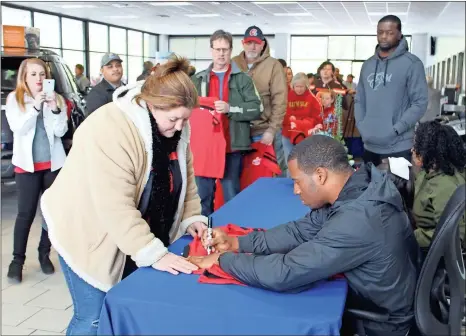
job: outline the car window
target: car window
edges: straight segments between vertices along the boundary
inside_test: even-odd
[[[24,60],[24,58],[14,57],[1,57],[1,86],[2,90],[8,91],[12,91],[16,89],[16,85],[18,70],[22,61]]]
[[[72,92],[72,89],[68,81],[65,73],[63,69],[59,63],[49,62],[47,62],[47,67],[48,65],[51,71],[52,77],[54,80],[55,78],[55,89],[57,93],[62,94]]]
[[[62,65],[66,74],[70,84],[74,91],[75,92],[79,92],[79,90],[77,86],[75,81],[75,77],[72,74],[72,73],[69,68],[66,64],[62,63],[61,65]]]

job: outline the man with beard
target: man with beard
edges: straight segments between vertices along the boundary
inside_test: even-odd
[[[260,119],[252,122],[252,138],[253,142],[261,142],[267,145],[274,145],[275,153],[282,172],[282,176],[286,176],[286,159],[284,156],[281,138],[281,129],[283,120],[286,112],[288,91],[284,69],[281,63],[274,58],[270,56],[270,47],[261,29],[255,26],[251,26],[246,30],[243,41],[243,45],[244,51],[232,59],[239,67],[243,72],[247,72],[252,78],[257,89],[261,97],[263,105],[263,111]]]
[[[428,92],[425,74],[424,66],[420,59],[408,51],[407,41],[402,34],[402,27],[400,19],[393,15],[387,15],[378,22],[377,31],[378,45],[374,56],[365,61],[362,67],[355,102],[355,114],[356,124],[364,143],[364,162],[373,162],[377,167],[383,158],[392,157],[403,157],[411,161],[411,150],[413,143],[415,125],[422,118],[426,111],[428,103]]]
[[[112,102],[112,96],[115,90],[123,84],[121,81],[123,75],[122,60],[117,54],[111,53],[107,53],[102,57],[101,64],[101,73],[103,77],[100,83],[95,86],[90,92],[86,98],[86,102],[88,114],[90,114],[105,104]]]
[[[204,269],[216,263],[226,272],[244,284],[279,292],[299,292],[311,288],[314,283],[337,274],[344,274],[349,286],[346,303],[348,307],[386,313],[390,316],[386,322],[364,321],[364,328],[367,335],[378,336],[390,335],[405,336],[414,321],[413,304],[417,275],[419,250],[400,194],[388,175],[381,172],[370,163],[355,171],[349,165],[345,149],[336,139],[323,135],[315,135],[307,138],[294,147],[288,160],[289,171],[294,183],[294,193],[300,196],[303,203],[313,209],[304,218],[281,225],[266,231],[257,231],[241,237],[228,236],[220,228],[214,228],[211,241],[207,236],[207,230],[203,231],[202,237],[204,246],[212,246],[215,252],[206,257],[190,257],[189,261]],[[354,335],[350,325],[345,325],[344,335]]]

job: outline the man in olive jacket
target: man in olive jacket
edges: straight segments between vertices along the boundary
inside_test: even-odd
[[[221,181],[225,203],[229,201],[240,192],[240,177],[242,166],[242,151],[250,150],[251,140],[250,136],[251,130],[251,121],[259,119],[262,111],[260,98],[250,77],[240,69],[235,63],[231,63],[232,43],[232,35],[222,30],[218,30],[211,36],[210,43],[213,62],[207,69],[196,74],[192,78],[200,97],[218,97],[219,101],[215,101],[215,108],[217,112],[222,114],[222,122],[226,144],[225,174]],[[208,176],[196,176],[196,181],[201,202],[203,215],[207,216],[212,213],[216,179]],[[193,152],[194,160],[197,153]]]

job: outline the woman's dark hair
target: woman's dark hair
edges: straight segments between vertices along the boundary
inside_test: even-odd
[[[319,67],[317,72],[320,74],[320,72],[325,66],[330,65],[331,65],[333,74],[335,71],[335,67],[333,63],[329,61],[326,61],[322,63]]]
[[[440,171],[448,175],[454,175],[455,169],[461,172],[464,171],[466,163],[466,151],[465,146],[461,138],[452,127],[440,124],[438,121],[430,121],[432,122],[421,123],[418,127],[415,132],[414,144],[413,148],[414,152],[422,161],[422,167],[426,172],[433,171]]]
[[[378,169],[387,173],[390,178],[398,190],[403,200],[404,206],[407,213],[410,221],[414,228],[415,222],[412,212],[414,202],[415,190],[415,183],[414,185],[415,176],[411,166],[409,169],[409,180],[406,180],[392,173],[390,169],[390,165],[388,159],[383,159],[381,164],[377,166]]]
[[[307,76],[308,78],[312,78],[316,76],[312,73],[308,73]]]

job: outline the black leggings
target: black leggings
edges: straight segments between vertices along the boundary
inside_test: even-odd
[[[17,173],[15,178],[17,189],[18,214],[16,220],[14,230],[14,244],[13,253],[14,261],[23,265],[26,257],[26,250],[30,229],[35,217],[40,197],[43,192],[52,185],[59,171],[52,172],[49,170],[45,170],[32,173]],[[51,244],[46,230],[42,227],[42,231],[38,249],[40,255],[48,254],[51,248]]]

